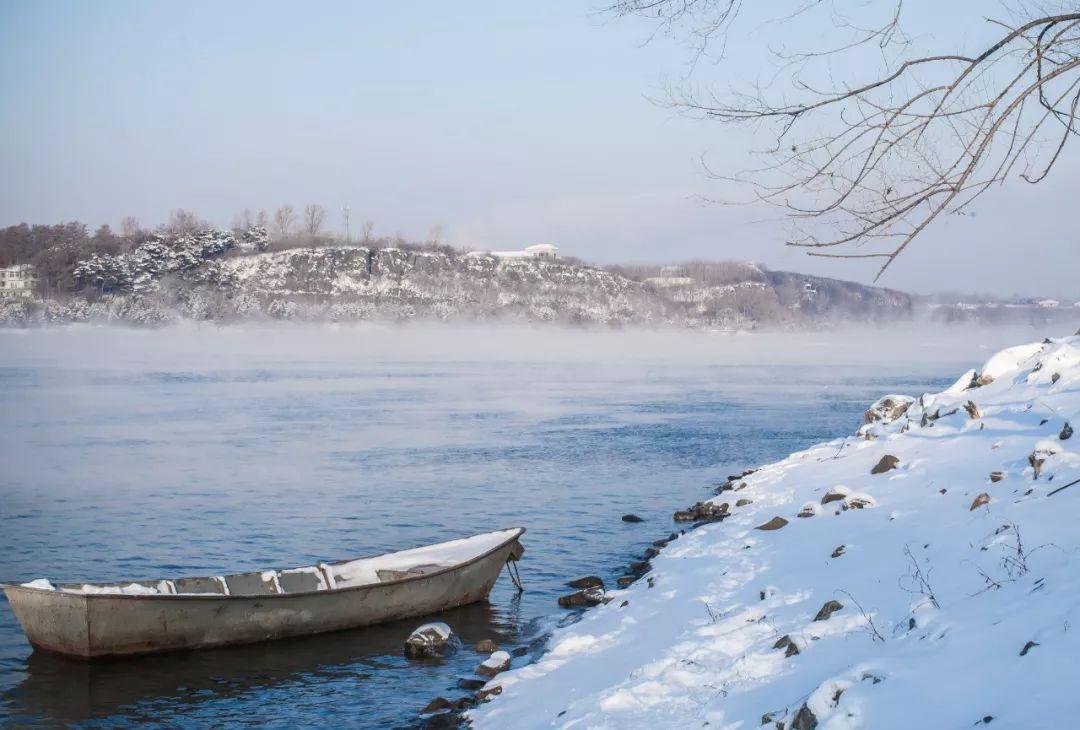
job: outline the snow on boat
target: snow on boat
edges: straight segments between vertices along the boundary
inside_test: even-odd
[[[524,552],[519,540],[525,528],[512,528],[434,545],[348,561],[298,568],[215,576],[119,583],[53,584],[43,579],[20,585],[1,585],[33,648],[86,659],[249,643],[349,629],[433,613],[482,600],[489,594],[505,563],[518,560]]]

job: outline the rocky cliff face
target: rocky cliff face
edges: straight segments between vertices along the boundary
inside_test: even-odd
[[[330,317],[340,319],[351,310],[363,315],[413,316],[426,314],[445,319],[453,317],[482,318],[506,316],[546,321],[561,320],[577,322],[649,322],[677,316],[679,308],[653,295],[644,285],[604,270],[538,259],[500,260],[491,256],[455,255],[442,252],[407,250],[394,248],[374,249],[360,247],[302,249],[230,259],[224,265],[235,277],[237,291],[257,298],[269,308],[276,302],[293,302],[295,315],[328,303]]]
[[[240,289],[265,299],[318,300],[327,298],[362,301],[374,307],[411,306],[419,310],[430,309],[439,316],[510,316],[530,319],[622,323],[665,323],[699,327],[750,328],[763,324],[795,324],[836,318],[868,320],[907,317],[912,313],[912,297],[899,292],[825,278],[769,271],[750,264],[726,265],[724,284],[709,280],[716,277],[632,278],[607,270],[558,261],[534,259],[501,260],[489,255],[452,255],[447,253],[396,249],[324,248],[304,249],[231,259],[224,264],[235,276]]]
[[[672,278],[637,276],[560,260],[501,259],[488,255],[405,248],[322,247],[224,256],[216,249],[200,263],[185,261],[184,267],[157,265],[139,268],[143,256],[121,260],[123,275],[112,279],[139,284],[104,287],[106,266],[96,260],[83,267],[99,290],[73,300],[0,308],[0,321],[11,323],[113,319],[151,325],[177,318],[225,320],[254,317],[334,321],[426,317],[446,320],[511,319],[616,325],[673,325],[683,327],[750,329],[764,325],[799,326],[835,319],[881,319],[911,316],[912,300],[905,294],[840,281],[765,270],[750,264],[716,264],[691,276]]]

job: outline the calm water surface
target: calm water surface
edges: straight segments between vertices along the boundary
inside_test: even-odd
[[[430,698],[465,694],[454,685],[480,662],[470,645],[489,636],[505,647],[541,652],[543,633],[573,617],[553,605],[567,579],[597,572],[610,582],[653,540],[671,531],[671,511],[703,497],[729,473],[778,458],[818,441],[853,432],[867,404],[885,392],[917,393],[947,386],[967,362],[911,362],[891,367],[738,364],[725,357],[722,344],[684,359],[645,350],[636,358],[586,351],[588,340],[501,357],[488,346],[477,360],[467,351],[430,358],[364,346],[320,349],[309,337],[294,346],[280,333],[198,334],[181,343],[164,333],[0,335],[0,513],[0,580],[107,580],[207,574],[306,564],[413,546],[513,525],[525,525],[524,594],[518,595],[503,576],[488,602],[440,615],[462,636],[466,648],[446,661],[412,662],[402,656],[402,641],[420,620],[300,640],[94,665],[76,664],[31,652],[8,607],[0,604],[0,721],[106,727],[134,723],[176,726],[247,723],[287,726],[335,722],[353,726],[410,726]],[[646,518],[638,525],[619,520],[628,511]]]

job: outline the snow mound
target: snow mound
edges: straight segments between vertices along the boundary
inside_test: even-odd
[[[443,622],[435,622],[422,625],[413,631],[411,636],[421,636],[430,635],[443,640],[448,640],[454,634],[449,625]]]
[[[549,653],[534,664],[499,675],[500,695],[469,713],[475,727],[558,727],[873,728],[964,727],[1051,728],[1074,716],[1072,663],[1080,645],[1080,442],[1063,424],[1080,422],[1080,336],[1005,349],[945,391],[916,398],[894,421],[876,420],[855,435],[807,449],[746,476],[742,494],[753,500],[720,523],[709,524],[672,541],[654,561],[649,582],[636,583],[570,626],[555,630]],[[905,468],[871,475],[871,468],[886,454],[896,456]],[[785,528],[766,532],[753,528],[775,515],[787,519]],[[990,500],[974,511],[971,506],[985,491]],[[813,519],[796,519],[800,510],[814,511]],[[832,492],[827,508],[810,510]],[[1013,475],[990,481],[993,472]]]

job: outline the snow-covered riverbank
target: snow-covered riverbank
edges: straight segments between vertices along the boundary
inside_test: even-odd
[[[938,395],[880,403],[858,435],[807,449],[736,481],[712,501],[728,504],[729,518],[687,533],[663,549],[646,577],[552,636],[548,653],[538,662],[497,677],[502,694],[469,714],[476,727],[574,726],[587,727],[855,728],[970,727],[1046,728],[1070,726],[1080,639],[1080,482],[1080,435],[1071,435],[1080,418],[1080,336],[1006,349]]]

